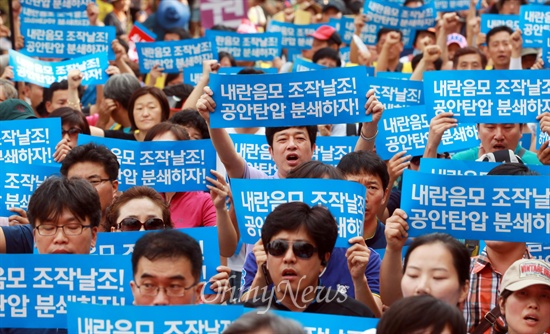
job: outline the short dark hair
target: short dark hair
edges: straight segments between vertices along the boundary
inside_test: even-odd
[[[541,175],[536,171],[532,170],[522,163],[516,163],[504,163],[497,166],[490,170],[487,175],[495,175],[528,176],[536,176]]]
[[[260,74],[264,74],[265,72],[261,70],[253,68],[254,67],[248,67],[241,69],[237,74],[241,75]]]
[[[201,276],[203,260],[202,259],[202,252],[199,243],[194,239],[185,233],[172,229],[155,232],[150,232],[141,237],[135,244],[132,256],[132,266],[133,274],[135,275],[139,260],[144,257],[152,262],[158,259],[175,258],[186,258],[191,262],[192,274],[195,280],[199,281]]]
[[[88,217],[92,227],[98,227],[101,219],[101,208],[99,196],[94,187],[88,181],[81,179],[69,179],[62,177],[52,176],[44,181],[36,190],[30,198],[27,213],[30,225],[34,228],[37,221],[55,220],[62,214],[64,210],[68,210],[78,218],[83,221]]]
[[[173,96],[179,99],[173,107],[173,108],[177,109],[181,109],[184,103],[187,99],[195,87],[186,83],[174,84],[176,85],[164,86],[163,91],[167,97]],[[168,75],[167,78],[168,81]]]
[[[141,87],[139,80],[132,74],[126,73],[112,75],[105,84],[104,89],[104,97],[110,99],[117,101],[121,106],[127,110],[129,110],[129,102],[132,95],[137,89]]]
[[[268,144],[271,147],[273,147],[273,141],[274,135],[278,132],[283,131],[287,129],[294,128],[305,128],[308,134],[311,144],[311,148],[316,142],[317,133],[318,129],[317,126],[287,126],[285,127],[266,127],[265,129],[265,133]]]
[[[106,214],[106,221],[108,226],[111,227],[117,228],[117,223],[120,213],[120,208],[131,200],[145,198],[150,200],[161,209],[163,215],[162,219],[165,224],[166,228],[173,228],[170,212],[169,208],[164,199],[157,191],[152,188],[145,186],[135,186],[125,191],[119,196],[115,198],[109,207]]]
[[[484,53],[479,50],[479,49],[475,47],[467,46],[468,47],[460,48],[455,51],[454,57],[453,60],[453,67],[455,70],[458,66],[459,58],[465,55],[471,54],[475,54],[479,55],[482,67],[484,69],[487,65],[487,58]]]
[[[401,41],[403,37],[403,34],[401,30],[393,28],[389,28],[385,27],[383,28],[382,28],[378,31],[377,36],[376,42],[378,43],[383,35],[384,35],[390,32],[398,32],[400,36]]]
[[[54,92],[58,91],[59,90],[68,90],[68,81],[66,80],[60,80],[62,81],[51,83],[50,87],[44,88],[43,93],[43,101],[46,102],[51,102]]]
[[[209,139],[210,137],[207,125],[205,121],[196,109],[184,109],[184,110],[177,112],[173,114],[169,121],[170,122],[184,126],[191,127],[195,128],[201,133],[202,139]]]
[[[338,52],[332,48],[326,47],[328,48],[322,48],[316,51],[312,58],[312,63],[316,63],[320,60],[326,58],[333,60],[337,63],[337,67],[341,67],[341,61],[340,56]]]
[[[128,114],[131,125],[131,131],[137,130],[134,115],[134,108],[136,100],[141,97],[150,94],[159,102],[161,110],[161,122],[168,120],[170,113],[170,108],[168,100],[166,96],[162,90],[156,87],[145,86],[137,89],[132,95],[129,101],[128,108]]]
[[[416,67],[420,61],[423,57],[423,53],[421,53],[414,56],[411,61],[411,64],[413,71],[417,68]],[[432,64],[434,64],[435,70],[441,70],[442,64],[442,60],[443,59],[439,58]]]
[[[228,326],[223,332],[225,334],[248,334],[257,333],[260,329],[271,330],[272,333],[282,333],[305,334],[306,332],[299,323],[294,320],[288,318],[284,318],[269,312],[262,313],[262,312],[251,311],[242,315]]]
[[[303,202],[291,202],[278,205],[266,218],[262,229],[261,238],[265,249],[268,244],[275,235],[282,231],[295,231],[303,227],[307,233],[313,240],[318,251],[319,258],[324,262],[326,253],[332,253],[338,234],[338,228],[335,219],[328,209],[322,206],[315,206],[311,207]]]
[[[67,155],[63,161],[60,172],[63,176],[67,177],[69,169],[75,164],[83,162],[90,162],[102,165],[110,180],[117,180],[120,166],[115,154],[110,151],[107,147],[93,143],[89,143],[87,144],[74,147]]]
[[[423,4],[424,4],[424,1],[422,0],[405,0],[403,4],[403,6],[407,6],[406,5],[412,2],[419,2]]]
[[[514,33],[513,29],[507,26],[502,25],[502,26],[493,27],[487,34],[486,37],[486,42],[487,46],[489,46],[491,38],[492,37],[496,34],[502,32],[507,32],[511,35]]]
[[[173,28],[166,30],[165,35],[169,33],[178,35],[179,39],[179,40],[183,40],[192,39],[192,35],[186,30],[184,28],[178,27],[174,27],[176,28]]]
[[[161,135],[168,132],[172,133],[176,138],[178,140],[188,140],[190,139],[189,135],[185,129],[180,125],[166,121],[155,125],[148,131],[143,141],[152,141],[156,136]]]
[[[375,153],[370,151],[357,151],[355,152],[351,152],[342,157],[342,158],[336,167],[345,175],[343,176],[352,175],[367,174],[379,177],[382,183],[383,189],[386,190],[389,184],[389,176],[385,162]]]
[[[464,286],[469,280],[471,258],[468,250],[465,245],[446,233],[432,233],[430,234],[426,234],[416,238],[414,240],[410,245],[406,253],[404,260],[403,271],[406,269],[410,256],[415,249],[421,246],[439,243],[443,245],[450,253],[453,259],[453,264],[457,273],[460,286]]]
[[[228,58],[230,62],[233,67],[237,66],[237,64],[233,56],[229,53],[224,51],[220,51],[218,54],[218,60],[220,63],[223,58]]]
[[[67,124],[70,126],[77,126],[81,129],[83,134],[90,135],[90,128],[85,116],[82,112],[69,107],[62,107],[56,109],[49,114],[48,118],[56,117],[60,117],[62,124]]]
[[[452,334],[462,334],[467,332],[467,327],[462,312],[455,306],[449,304],[430,295],[419,295],[401,299],[393,304],[383,315],[376,328],[377,333],[395,333],[406,334],[419,333],[420,331],[429,329],[430,333],[442,333],[445,328],[450,328]]]
[[[340,170],[335,167],[316,160],[312,160],[310,161],[304,162],[289,171],[286,178],[323,178],[327,177],[331,179],[338,179],[342,180],[344,178]]]

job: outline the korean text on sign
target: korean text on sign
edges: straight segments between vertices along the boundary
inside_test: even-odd
[[[428,174],[406,170],[404,174],[401,207],[408,214],[409,236],[416,236],[433,232],[441,232],[448,233],[458,238],[485,240],[496,240],[516,242],[544,242],[550,237],[550,187],[548,187],[548,176],[452,176]]]
[[[136,43],[136,49],[138,54],[140,69],[141,73],[148,73],[155,65],[159,65],[165,73],[176,73],[180,72],[185,68],[193,66],[202,65],[204,60],[210,60],[215,58],[212,48],[212,44],[207,38],[200,38],[181,41],[158,42]]]
[[[306,77],[301,73],[289,73],[273,75],[269,74],[259,75],[238,76],[211,75],[210,87],[215,91],[213,97],[217,105],[216,111],[211,115],[212,128],[229,127],[238,127],[304,125],[350,123],[370,121],[371,116],[365,114],[365,109],[367,86],[367,80],[365,67],[351,67],[309,72]]]
[[[232,55],[236,60],[249,61],[272,61],[274,57],[279,57],[281,53],[282,33],[253,33],[246,34],[233,32],[229,32],[210,30],[206,30],[206,37],[212,42],[214,50],[214,54],[224,51]]]

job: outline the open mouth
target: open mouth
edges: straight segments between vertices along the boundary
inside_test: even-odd
[[[289,279],[297,277],[297,274],[295,270],[288,268],[289,269],[285,269],[282,271],[282,275],[284,279]]]
[[[295,153],[291,153],[286,156],[286,158],[287,162],[291,165],[296,165],[298,162],[299,156]]]
[[[524,317],[524,320],[531,324],[536,324],[539,320],[537,316],[533,315],[528,315]]]

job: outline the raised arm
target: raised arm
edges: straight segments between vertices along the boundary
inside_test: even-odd
[[[408,237],[408,225],[406,221],[407,215],[402,209],[396,209],[394,213],[386,222],[385,235],[387,242],[386,251],[380,269],[380,289],[382,301],[385,305],[389,306],[403,297],[401,286],[401,281],[403,276],[402,249]]]
[[[431,121],[430,124],[428,139],[424,153],[423,158],[437,158],[437,151],[443,135],[445,131],[449,129],[457,126],[457,120],[451,116],[453,116],[453,112],[447,112],[436,115]]]
[[[203,70],[202,75],[199,81],[187,99],[183,104],[182,109],[186,109],[195,108],[199,99],[203,93],[206,86],[208,86],[209,82],[210,73],[216,73],[220,67],[219,63],[215,60],[208,60],[203,62]]]
[[[355,147],[355,151],[359,151],[364,150],[368,151],[374,149],[374,142],[376,137],[378,133],[378,123],[382,116],[384,110],[384,106],[382,104],[375,95],[374,90],[369,90],[366,95],[367,99],[365,106],[366,114],[372,114],[372,121],[367,123],[368,122],[363,122],[361,132]]]
[[[201,96],[196,105],[196,108],[203,118],[204,118],[208,128],[213,145],[226,169],[227,173],[230,178],[242,178],[245,172],[246,162],[236,151],[233,143],[229,135],[225,129],[214,129],[210,127],[210,113],[215,112],[216,104],[212,98],[213,92],[209,87],[205,87],[204,92]]]
[[[215,170],[211,170],[211,173],[217,178],[215,179],[208,177],[206,178],[213,185],[207,185],[213,202],[216,209],[216,225],[218,229],[218,236],[220,251],[220,255],[224,257],[230,257],[235,253],[238,242],[238,234],[229,214],[226,203],[230,191],[229,186],[222,175]]]

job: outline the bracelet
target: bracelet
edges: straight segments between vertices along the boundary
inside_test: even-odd
[[[79,102],[67,101],[67,106],[68,106],[72,108],[80,111],[81,107],[81,104],[79,100]]]
[[[364,136],[364,135],[362,131],[360,133],[360,137],[367,142],[371,142],[372,141],[377,137],[378,133],[378,128],[376,132],[372,137],[369,137],[371,138]]]

